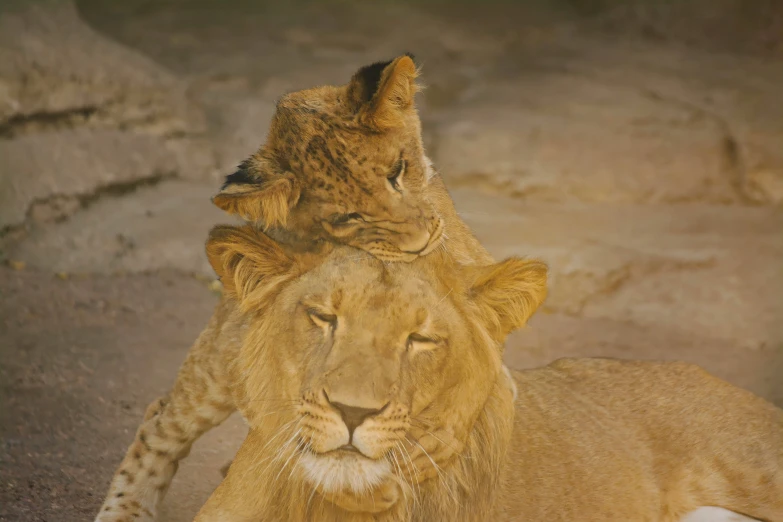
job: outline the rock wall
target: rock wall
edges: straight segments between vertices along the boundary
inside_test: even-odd
[[[0,14],[0,230],[16,229],[29,221],[61,221],[104,192],[157,182],[166,178],[209,179],[214,175],[214,158],[201,139],[205,126],[203,115],[188,100],[187,86],[148,58],[98,34],[84,23],[71,1],[8,4]]]

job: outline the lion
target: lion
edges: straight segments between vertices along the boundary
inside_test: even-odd
[[[772,405],[689,364],[592,359],[561,359],[543,368],[511,373],[501,363],[505,335],[524,324],[546,296],[546,267],[542,262],[514,258],[485,267],[452,266],[447,272],[429,256],[410,263],[385,263],[351,248],[335,248],[314,266],[285,252],[263,235],[237,229],[215,229],[208,247],[211,262],[237,301],[245,331],[235,370],[243,376],[238,400],[251,428],[226,478],[198,514],[196,521],[512,521],[677,521],[701,506],[717,506],[760,520],[783,521],[783,412]],[[421,464],[412,458],[421,434],[449,434],[448,443],[460,448],[451,458],[432,465],[435,475],[420,481]]]
[[[317,280],[331,267],[337,270],[329,275],[344,281],[347,291],[376,283],[366,278],[354,279],[350,266],[336,261],[356,258],[356,263],[377,262],[392,267],[409,263],[387,263],[362,250],[323,241],[316,250],[275,242],[252,224],[240,228],[224,226],[214,229],[207,244],[207,255],[224,285],[223,295],[210,322],[191,349],[169,394],[150,405],[132,443],[113,478],[106,498],[96,518],[98,522],[153,521],[181,459],[186,457],[194,440],[238,409],[252,430],[275,424],[278,413],[291,410],[292,403],[279,400],[277,394],[267,395],[263,388],[246,388],[248,367],[242,361],[248,356],[246,335],[250,332],[248,318],[257,314],[277,317],[282,309],[275,297],[294,273]],[[417,485],[437,476],[441,467],[463,449],[466,434],[433,424],[410,426],[408,430],[416,436],[416,447],[405,448],[406,468]],[[518,270],[535,273],[529,300],[542,299],[545,293],[545,270],[542,262],[510,266],[509,275]],[[380,496],[347,495],[329,500],[359,512],[383,507]],[[525,317],[531,304],[520,300],[515,306],[508,306],[514,316],[498,315],[491,319],[496,325],[491,334],[499,337],[502,330]],[[428,260],[429,271],[450,274],[458,266],[448,252],[439,249],[418,259]],[[323,330],[331,329],[331,313],[315,301],[308,306],[308,321]],[[414,305],[418,293],[432,292],[411,278],[406,296],[415,300],[404,303],[404,308]],[[427,350],[434,338],[412,336],[413,349]],[[342,292],[330,293],[330,306],[338,306]],[[231,245],[244,250],[244,258],[237,257]],[[365,305],[379,306],[379,293]],[[237,472],[233,463],[227,473],[234,478]],[[442,297],[450,292],[444,283]],[[308,292],[316,292],[319,285],[313,285]],[[378,484],[381,489],[389,489],[389,484]],[[479,270],[477,264],[463,268]],[[451,301],[445,299],[442,304],[447,307]],[[335,390],[333,400],[341,398]],[[488,307],[483,313],[495,313]],[[372,370],[369,366],[356,371]],[[335,249],[343,255],[336,258]]]
[[[487,266],[445,265],[438,251],[409,263],[385,263],[363,251],[343,246],[331,246],[317,255],[281,246],[251,226],[214,228],[207,245],[209,260],[224,282],[230,307],[222,307],[202,343],[217,335],[235,336],[238,346],[218,355],[195,348],[182,370],[212,375],[210,392],[226,385],[251,428],[227,475],[196,517],[196,522],[283,521],[618,521],[677,521],[701,506],[715,506],[764,521],[783,521],[783,412],[765,401],[688,364],[597,359],[563,359],[541,368],[512,373],[501,363],[504,337],[524,324],[546,297],[546,266],[539,261],[513,258]],[[176,464],[160,456],[165,441],[175,447],[177,434],[193,427],[159,422],[159,413],[152,409],[123,465],[128,482],[118,485],[112,498],[125,499],[139,476],[158,478]],[[145,487],[144,493],[153,498],[159,491]],[[145,517],[142,508],[125,517]]]
[[[314,241],[327,241],[358,247],[385,261],[410,261],[427,254],[441,246],[462,264],[488,264],[494,261],[459,217],[443,182],[425,153],[422,141],[420,120],[414,103],[418,72],[411,54],[406,54],[386,62],[379,62],[360,68],[346,85],[317,87],[287,94],[278,101],[266,142],[230,176],[212,202],[220,208],[264,229],[267,234],[281,242],[309,244]]]

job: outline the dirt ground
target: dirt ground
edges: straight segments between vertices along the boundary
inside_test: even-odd
[[[419,99],[428,151],[446,180],[461,214],[496,258],[524,254],[542,258],[552,266],[551,297],[527,329],[510,337],[506,360],[513,367],[532,367],[566,355],[688,360],[783,407],[783,57],[783,11],[776,2],[713,2],[721,7],[707,16],[698,0],[665,3],[589,1],[471,3],[467,2],[289,3],[190,1],[181,0],[112,2],[84,0],[0,12],[0,312],[0,521],[90,521],[148,403],[168,389],[189,347],[209,317],[218,297],[208,286],[213,277],[203,254],[203,241],[211,224],[228,220],[208,203],[223,177],[262,141],[277,97],[288,91],[326,83],[344,83],[359,66],[409,50],[418,56],[427,88]],[[188,521],[219,481],[219,468],[230,459],[246,428],[236,416],[200,441],[178,472],[161,517],[170,522]]]

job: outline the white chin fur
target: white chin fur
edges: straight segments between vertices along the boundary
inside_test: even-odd
[[[345,456],[337,457],[326,455],[318,455],[308,452],[303,454],[298,464],[304,472],[305,478],[315,486],[327,493],[336,493],[348,491],[358,494],[365,493],[382,482],[391,472],[390,464],[385,460],[371,460],[358,456]]]

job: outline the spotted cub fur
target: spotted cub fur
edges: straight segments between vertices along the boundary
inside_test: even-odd
[[[283,242],[327,240],[360,248],[385,261],[410,261],[433,250],[448,240],[463,262],[470,263],[478,259],[487,262],[492,261],[455,214],[450,197],[423,149],[420,120],[414,104],[417,70],[410,54],[361,68],[346,85],[317,87],[288,94],[280,99],[265,143],[231,175],[213,201],[220,208],[262,226],[268,234]]]

